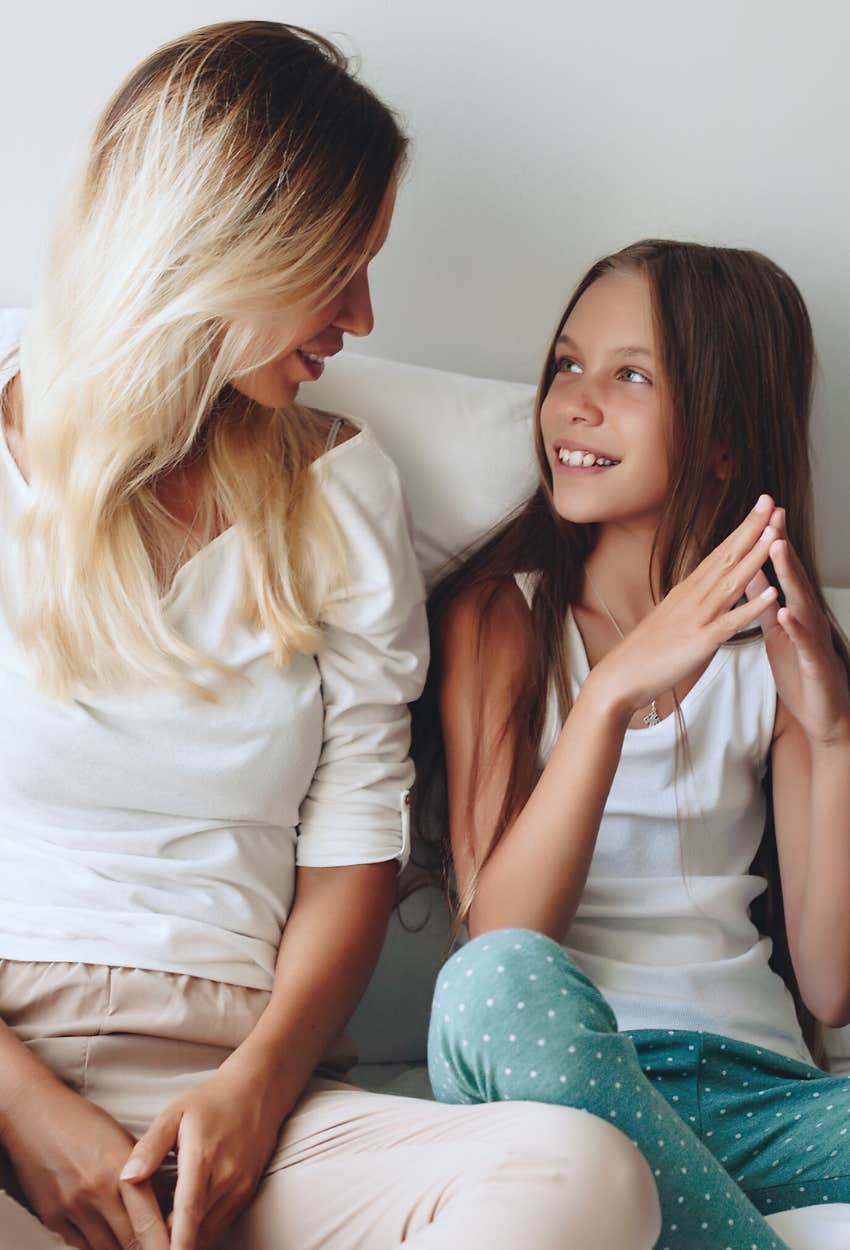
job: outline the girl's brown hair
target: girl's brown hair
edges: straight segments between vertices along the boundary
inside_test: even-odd
[[[458,928],[469,910],[478,876],[496,844],[523,809],[539,774],[539,749],[550,690],[555,689],[562,718],[572,704],[564,626],[567,609],[580,598],[584,563],[596,543],[596,526],[564,521],[554,508],[551,476],[538,416],[555,374],[555,343],[582,294],[603,275],[624,270],[642,272],[649,282],[666,392],[672,414],[671,479],[650,560],[650,584],[665,594],[685,575],[694,544],[702,557],[738,526],[760,493],[768,492],[786,509],[788,535],[811,582],[816,600],[831,622],[835,647],[850,675],[850,652],[821,592],[814,550],[812,492],[808,439],[814,364],[812,328],[800,290],[782,269],[758,252],[662,240],[643,240],[595,263],[580,281],[552,336],[536,397],[534,436],[540,483],[532,498],[480,547],[451,570],[435,588],[428,603],[434,654],[429,682],[414,715],[414,749],[419,775],[415,812],[422,841],[438,849],[448,871],[447,806],[444,753],[438,708],[443,620],[450,604],[468,587],[481,586],[477,649],[479,661],[485,649],[494,605],[506,580],[521,571],[536,574],[530,625],[534,640],[528,671],[501,732],[511,744],[511,762],[499,816],[484,855],[473,856],[476,869],[470,886],[458,903]],[[772,818],[771,806],[756,870],[769,880],[754,920],[774,938],[774,965],[790,986],[808,1039],[813,1037],[813,1020],[800,1000],[787,947]],[[466,828],[472,850],[473,809],[486,761],[481,758],[481,733],[476,735]],[[720,448],[728,459],[728,475],[707,495],[707,465]],[[482,725],[485,681],[482,665],[476,716]]]

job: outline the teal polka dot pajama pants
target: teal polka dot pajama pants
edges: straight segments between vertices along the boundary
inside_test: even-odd
[[[654,1172],[661,1205],[663,1226],[657,1250],[787,1250],[760,1214],[824,1202],[850,1202],[850,1079],[826,1076],[817,1068],[713,1034],[678,1031],[619,1032],[613,1011],[591,981],[550,938],[527,930],[501,930],[470,941],[445,964],[436,986],[429,1037],[429,1069],[435,1097],[441,1102],[538,1101],[586,1109],[617,1126],[635,1142]]]

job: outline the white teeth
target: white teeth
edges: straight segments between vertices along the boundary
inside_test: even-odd
[[[306,358],[315,362],[319,363],[323,363],[325,358],[323,356],[313,353],[307,352],[302,349],[301,354]]]
[[[589,451],[583,452],[578,450],[570,451],[562,447],[558,452],[558,457],[561,462],[572,467],[591,467],[595,465],[607,467],[619,463],[608,458],[597,456]]]

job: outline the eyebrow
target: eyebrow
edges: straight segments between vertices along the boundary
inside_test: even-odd
[[[637,355],[652,359],[652,352],[645,347],[635,345],[633,346],[626,346],[616,349],[615,355],[623,357]],[[556,342],[556,346],[563,345],[574,349],[578,346],[570,336],[561,334]]]

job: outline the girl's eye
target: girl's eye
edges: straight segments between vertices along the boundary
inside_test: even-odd
[[[620,376],[625,380],[629,382],[636,382],[646,384],[651,384],[650,379],[643,373],[636,369],[627,367],[622,370]]]
[[[555,373],[582,373],[581,366],[571,359],[566,357],[555,360]]]

